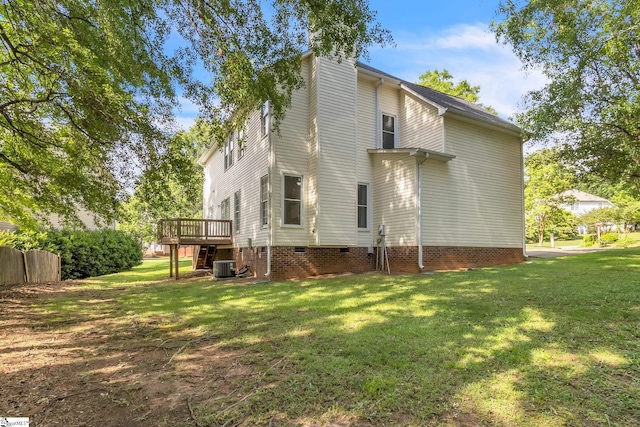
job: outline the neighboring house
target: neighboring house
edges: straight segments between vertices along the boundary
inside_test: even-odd
[[[616,206],[608,200],[582,191],[575,189],[571,189],[559,194],[562,197],[571,197],[576,200],[574,203],[561,206],[566,210],[569,211],[575,215],[579,216],[596,209]],[[578,234],[587,234],[587,226],[583,224],[578,226]]]
[[[78,217],[87,230],[116,229],[116,222],[107,223],[93,213],[83,208],[79,207],[77,209]],[[61,229],[67,227],[62,217],[56,214],[50,214],[47,218],[51,226],[56,229]],[[13,231],[17,230],[19,228],[10,222],[0,222],[0,230]]]
[[[293,94],[292,104],[277,132],[271,130],[268,102],[249,118],[244,129],[229,136],[221,148],[216,141],[198,161],[205,168],[204,207],[205,218],[233,220],[233,243],[225,254],[239,265],[249,264],[255,274],[280,278],[375,269],[382,253],[381,226],[391,272],[410,272],[515,263],[524,260],[523,182],[522,141],[519,128],[473,104],[397,78],[365,65],[354,66],[353,61],[339,63],[307,53],[302,58],[302,71],[306,86]]]
[[[576,189],[572,189],[558,194],[562,197],[572,197],[576,201],[571,204],[563,205],[562,207],[577,216],[584,214],[593,210],[608,207],[614,207],[614,204],[608,200],[582,191]]]

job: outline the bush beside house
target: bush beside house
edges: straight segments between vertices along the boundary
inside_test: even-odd
[[[3,233],[0,237],[0,244],[22,250],[41,249],[56,253],[61,256],[61,275],[63,280],[92,277],[125,271],[142,262],[142,248],[138,242],[127,234],[120,231],[111,230],[89,231],[49,230],[48,231],[30,232]]]

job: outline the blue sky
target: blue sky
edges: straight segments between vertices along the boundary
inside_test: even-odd
[[[369,0],[370,7],[378,13],[377,20],[392,33],[396,46],[383,48],[376,46],[370,47],[370,59],[364,62],[388,73],[409,81],[417,81],[420,74],[433,69],[448,69],[456,80],[466,79],[472,84],[481,86],[480,101],[495,108],[501,117],[509,119],[517,110],[520,100],[527,91],[542,87],[545,81],[540,71],[526,72],[522,70],[522,65],[509,48],[498,44],[489,29],[489,24],[494,18],[499,0],[447,0],[443,1],[425,0]],[[188,127],[197,114],[197,108],[185,102],[177,120],[181,127]]]
[[[522,70],[522,65],[508,46],[499,45],[489,30],[489,24],[495,17],[499,0],[447,0],[443,1],[421,0],[370,0],[371,9],[378,10],[378,21],[391,31],[397,46],[383,49],[375,47],[371,49],[369,64],[408,81],[417,81],[420,74],[432,69],[448,69],[456,80],[466,79],[472,84],[481,86],[480,101],[495,108],[503,118],[508,118],[514,114],[523,95],[530,90],[541,88],[545,81],[540,72],[526,72]]]

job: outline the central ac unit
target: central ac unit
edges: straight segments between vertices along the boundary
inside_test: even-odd
[[[222,278],[235,277],[236,267],[235,261],[231,260],[223,260],[219,261],[213,261],[213,274],[215,278]]]

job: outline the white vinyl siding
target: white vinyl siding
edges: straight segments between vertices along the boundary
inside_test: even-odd
[[[438,151],[445,151],[443,144],[444,133],[443,118],[438,115],[438,109],[419,99],[407,92],[403,92],[401,99],[401,111],[399,117],[399,131],[402,136],[402,141],[398,144],[398,148],[423,148]]]
[[[318,233],[316,232],[318,212],[319,196],[317,187],[318,173],[318,147],[317,140],[318,136],[317,121],[317,60],[314,58],[309,61],[309,78],[308,82],[309,88],[309,139],[308,152],[309,172],[307,182],[307,207],[306,212],[308,244],[312,246],[317,245],[317,239]]]
[[[377,115],[375,99],[375,86],[379,80],[372,80],[364,78],[359,78],[357,84],[357,136],[356,159],[356,177],[358,182],[365,182],[370,183],[373,181],[372,168],[372,156],[368,154],[367,149],[376,149],[376,140],[377,136],[376,123],[377,123],[376,116]],[[371,246],[377,237],[377,231],[370,227],[369,231],[359,230],[357,234],[357,246]],[[370,204],[376,196],[370,190]]]
[[[354,188],[357,183],[355,172],[356,168],[356,85],[357,77],[353,62],[345,60],[340,64],[326,59],[318,59],[317,82],[318,170],[317,174],[318,210],[316,230],[317,234],[317,244],[321,246],[352,246],[357,243],[356,206],[354,199]]]
[[[391,115],[398,116],[400,112],[400,89],[396,86],[392,86],[387,84],[383,84],[383,85],[379,87],[379,111]]]
[[[246,124],[244,137],[245,149],[243,159],[225,172],[224,167],[224,154],[223,149],[216,149],[206,163],[204,167],[203,209],[205,216],[212,219],[220,219],[220,207],[222,200],[233,196],[236,191],[241,190],[242,194],[240,205],[241,214],[240,223],[240,231],[234,234],[234,246],[239,247],[246,246],[247,239],[251,238],[254,246],[266,246],[268,242],[268,229],[260,227],[260,205],[255,201],[260,199],[260,177],[265,175],[268,170],[268,138],[262,138],[260,134],[260,110],[259,108],[250,115]]]
[[[374,179],[372,191],[373,195],[373,225],[377,231],[379,225],[384,224],[386,229],[386,245],[391,246],[416,246],[416,216],[415,193],[416,178],[415,174],[416,168],[416,159],[405,154],[375,154],[374,159]]]
[[[293,91],[291,107],[286,111],[286,116],[280,125],[279,132],[272,132],[270,137],[273,145],[274,153],[274,174],[271,180],[272,189],[271,208],[274,221],[272,225],[274,239],[273,242],[274,246],[308,246],[309,236],[306,226],[306,217],[301,217],[301,226],[285,226],[283,220],[284,216],[283,207],[283,174],[304,177],[302,184],[303,203],[308,203],[307,192],[307,177],[309,173],[309,92],[307,81],[309,73],[309,59],[304,59],[302,63],[302,75],[305,79],[305,86],[299,90]],[[302,206],[302,213],[306,216],[307,206]]]
[[[457,155],[455,159],[447,163],[428,161],[423,164],[423,244],[431,246],[457,246],[518,248],[522,246],[523,237],[522,224],[522,197],[521,144],[518,138],[466,122],[445,118],[448,152]]]

